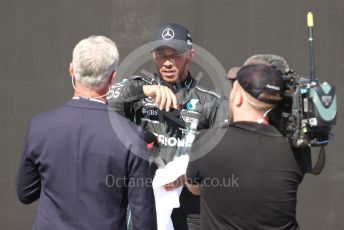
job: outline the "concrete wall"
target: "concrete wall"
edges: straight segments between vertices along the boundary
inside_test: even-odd
[[[0,143],[0,229],[29,229],[34,219],[36,204],[25,206],[19,203],[15,194],[15,174],[26,128],[31,116],[60,104],[72,96],[72,86],[67,72],[73,47],[79,40],[92,34],[106,35],[115,40],[118,45],[122,59],[134,50],[149,41],[153,30],[157,25],[170,21],[174,21],[185,25],[191,32],[194,42],[210,52],[216,57],[225,69],[241,64],[249,56],[256,53],[272,53],[284,56],[292,67],[300,74],[309,74],[309,67],[307,33],[305,18],[308,11],[313,11],[315,16],[316,62],[318,76],[321,81],[328,81],[337,86],[339,113],[334,139],[327,149],[327,164],[321,176],[306,176],[299,192],[297,212],[301,229],[318,229],[335,230],[344,229],[344,208],[343,204],[344,190],[344,160],[342,147],[343,135],[343,91],[344,81],[342,76],[344,71],[344,1],[340,0],[322,1],[318,0],[239,0],[176,0],[172,1],[136,0],[62,0],[58,1],[46,0],[25,1],[13,0],[0,0],[0,99],[1,107],[0,120],[1,124]]]

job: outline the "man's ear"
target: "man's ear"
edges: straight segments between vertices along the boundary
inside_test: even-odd
[[[241,106],[243,103],[243,94],[242,90],[240,90],[237,95],[235,102],[235,106],[240,107],[241,107]]]
[[[232,92],[233,95],[232,96],[233,103],[236,107],[240,107],[242,105],[243,101],[243,91],[241,87],[238,82],[239,81],[235,81],[233,85]]]
[[[111,80],[110,79],[110,84],[114,82],[116,77],[116,71],[113,71],[110,78]]]
[[[74,72],[73,63],[70,63],[69,68],[69,73],[72,78],[74,77]]]
[[[192,60],[195,54],[195,49],[191,48],[193,49],[189,49],[187,52],[187,63],[190,63]]]

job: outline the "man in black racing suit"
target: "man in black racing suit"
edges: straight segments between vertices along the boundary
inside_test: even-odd
[[[199,82],[192,77],[189,71],[189,65],[194,54],[191,38],[188,30],[182,26],[175,23],[169,23],[159,28],[156,32],[156,41],[152,52],[153,56],[153,60],[157,67],[160,75],[142,76],[135,76],[128,79],[124,79],[120,82],[113,85],[108,98],[109,107],[113,110],[121,114],[155,135],[159,143],[159,153],[165,163],[172,161],[175,155],[177,148],[185,145],[184,138],[186,129],[194,118],[198,120],[198,130],[219,127],[228,122],[228,101],[220,92],[207,89],[203,87],[199,86]],[[173,210],[172,217],[173,225],[176,230],[191,229],[199,229],[199,216],[200,208],[199,197],[193,195],[184,187],[180,197],[180,203],[181,207]],[[185,184],[181,177],[180,179],[165,186],[165,190],[170,190]]]
[[[160,154],[165,162],[172,161],[177,147],[183,145],[183,140],[185,128],[189,126],[192,119],[199,119],[198,129],[205,129],[217,127],[224,123],[227,118],[227,111],[225,107],[228,101],[218,92],[209,90],[198,85],[198,81],[192,78],[190,72],[186,81],[174,84],[170,84],[161,80],[157,75],[152,78],[141,76],[135,76],[129,79],[125,79],[111,87],[114,93],[110,94],[118,97],[111,96],[109,105],[112,109],[136,123],[152,133],[157,137],[158,141],[162,147]],[[168,112],[164,110],[160,110],[155,103],[154,99],[145,95],[142,90],[145,85],[158,85],[167,86],[176,96],[180,109],[173,109]]]

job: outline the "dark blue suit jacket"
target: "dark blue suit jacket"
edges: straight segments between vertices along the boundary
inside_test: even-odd
[[[107,105],[97,102],[81,99],[68,101],[62,106],[47,112],[35,116],[32,120],[27,133],[22,157],[17,174],[17,189],[18,197],[23,203],[27,204],[39,199],[37,215],[32,229],[41,230],[54,229],[69,230],[73,229],[92,230],[120,230],[125,228],[127,204],[131,207],[133,225],[134,229],[156,229],[156,216],[153,192],[150,185],[151,177],[148,161],[137,156],[133,151],[138,152],[141,148],[143,153],[147,146],[142,137],[143,133],[134,125],[115,113],[108,113]],[[124,123],[132,129],[130,136],[126,135],[126,131],[121,129]]]

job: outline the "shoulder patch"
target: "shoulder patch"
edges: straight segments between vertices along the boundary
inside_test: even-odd
[[[202,92],[207,93],[216,97],[219,99],[221,98],[221,95],[218,93],[212,90],[207,89],[197,86],[194,88],[197,89],[197,90]]]

